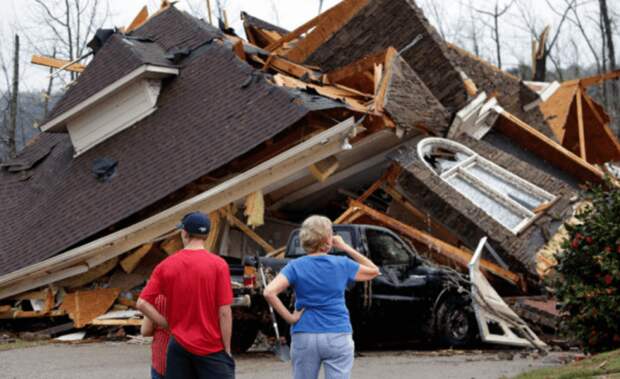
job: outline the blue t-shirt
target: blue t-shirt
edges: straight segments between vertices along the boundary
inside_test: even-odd
[[[288,263],[281,272],[288,280],[295,291],[296,297],[296,310],[305,309],[304,313],[301,318],[291,329],[291,333],[352,333],[348,310],[346,306],[344,293],[348,283],[353,281],[360,267],[358,263],[346,257],[329,255],[321,255],[319,256],[307,256],[296,259]]]

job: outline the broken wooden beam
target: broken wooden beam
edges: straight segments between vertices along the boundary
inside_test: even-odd
[[[361,203],[355,200],[350,200],[350,207],[358,210],[382,224],[413,240],[428,246],[430,250],[450,259],[466,268],[474,254],[447,243],[428,234],[403,223]],[[519,275],[503,268],[500,266],[486,260],[481,260],[480,264],[483,270],[487,271],[521,288],[521,279]]]
[[[232,225],[238,228],[260,246],[268,253],[270,253],[276,249],[272,246],[244,223],[233,215],[228,209],[222,210],[222,211],[231,224]]]
[[[65,60],[44,56],[37,55],[33,55],[31,59],[31,63],[34,64],[59,69],[63,67],[67,71],[80,73],[83,72],[86,66],[78,63],[75,63],[66,67],[65,66],[72,61]]]
[[[314,164],[309,166],[309,170],[312,175],[321,183],[326,181],[339,167],[339,162],[337,158],[333,156],[331,156],[320,161]]]

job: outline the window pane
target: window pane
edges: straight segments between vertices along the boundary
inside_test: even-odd
[[[493,172],[484,167],[479,164],[472,165],[474,166],[467,167],[467,171],[496,191],[505,196],[510,198],[531,211],[540,205],[544,200],[532,193],[528,192]]]
[[[455,175],[445,179],[449,183],[463,195],[497,221],[510,230],[513,230],[525,219],[503,204],[494,199],[484,192],[457,175]]]

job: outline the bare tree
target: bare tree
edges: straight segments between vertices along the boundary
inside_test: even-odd
[[[507,5],[500,9],[499,0],[496,0],[495,5],[493,11],[482,10],[480,9],[474,9],[480,14],[492,17],[492,22],[488,22],[484,21],[485,25],[491,29],[492,33],[492,38],[495,44],[496,48],[497,65],[500,69],[502,68],[501,41],[500,36],[499,19],[504,15],[505,15],[515,2],[515,0],[510,1]]]
[[[549,37],[550,31],[550,26],[546,26],[540,33],[537,29],[535,16],[526,10],[527,5],[523,5],[522,3],[518,3],[518,8],[525,23],[533,39],[533,54],[532,58],[533,80],[540,81],[546,81],[547,67],[547,60],[549,59],[555,67],[558,79],[563,80],[563,74],[559,56],[552,56],[551,52],[558,42],[562,27],[568,17],[569,12],[574,8],[577,0],[566,0],[566,8],[561,12],[557,11],[554,5],[548,0],[546,0],[547,6],[555,13],[560,16],[560,20],[556,28],[552,37]]]
[[[13,65],[13,72],[10,104],[9,121],[7,137],[8,135],[8,149],[10,158],[15,158],[17,150],[16,145],[17,118],[18,108],[19,84],[19,58],[20,44],[19,35],[15,34]]]
[[[106,0],[32,0],[34,5],[32,17],[32,23],[36,24],[39,34],[38,43],[46,46],[40,50],[46,50],[49,54],[52,50],[56,50],[58,56],[64,59],[73,60],[84,55],[88,43],[98,28],[105,22],[109,14],[109,8]],[[71,79],[75,79],[76,73],[71,72]]]

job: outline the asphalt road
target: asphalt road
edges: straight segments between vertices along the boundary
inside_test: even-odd
[[[73,345],[54,344],[4,351],[0,351],[0,371],[2,378],[107,379],[149,378],[150,345],[105,342]],[[553,353],[549,356],[537,358],[530,356],[524,357],[518,352],[460,351],[421,352],[411,351],[384,351],[382,352],[363,352],[356,360],[352,378],[359,379],[424,378],[459,379],[465,378],[490,379],[513,376],[527,370],[559,364],[565,355],[560,353]],[[269,378],[274,379],[291,377],[289,364],[278,362],[270,353],[249,353],[236,357],[237,365],[237,379]]]

